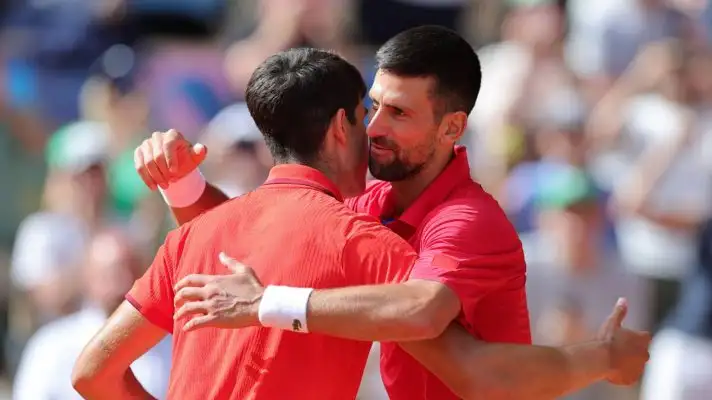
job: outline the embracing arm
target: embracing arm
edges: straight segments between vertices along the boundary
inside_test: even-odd
[[[604,379],[619,385],[630,385],[639,380],[649,356],[650,335],[646,332],[638,332],[623,328],[622,324],[627,312],[627,303],[620,299],[592,342],[560,347],[554,347],[508,344],[487,343],[475,340],[463,327],[456,323],[451,324],[441,337],[426,341],[398,343],[399,345],[446,384],[451,390],[464,399],[486,398],[491,399],[550,399],[562,396]]]
[[[118,400],[129,399],[155,399],[140,384],[130,368],[132,363],[158,343],[167,334],[164,330],[152,324],[139,313],[132,305],[125,301],[109,319],[102,329],[96,334],[86,346],[76,362],[72,374],[72,384],[76,391],[86,399]]]
[[[484,398],[497,400],[502,399],[552,399],[574,391],[606,378],[609,371],[608,345],[602,341],[597,341],[560,348],[537,346],[487,343],[475,340],[468,332],[457,323],[452,323],[442,335],[432,340],[400,343],[400,346],[445,383],[451,390],[464,399]]]
[[[460,311],[460,302],[456,294],[445,285],[438,282],[426,280],[406,280],[416,264],[422,261],[407,242],[369,217],[358,217],[354,223],[355,228],[344,246],[342,256],[343,267],[349,281],[358,286],[313,291],[308,299],[306,320],[310,331],[357,340],[374,341],[397,341],[433,338],[441,334]],[[267,305],[271,303],[262,301]]]
[[[221,204],[230,199],[230,198],[219,189],[212,185],[207,183],[203,192],[199,199],[194,203],[186,207],[181,208],[171,207],[171,212],[179,226],[191,221],[193,219],[205,212]]]
[[[412,280],[401,284],[361,286],[315,291],[310,295],[307,311],[308,327],[310,331],[357,340],[374,341],[405,341],[435,338],[443,332],[450,322],[454,320],[460,310],[460,303],[456,295],[444,285],[434,281]]]

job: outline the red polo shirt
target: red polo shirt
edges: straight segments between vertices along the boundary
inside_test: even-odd
[[[230,273],[218,261],[218,253],[223,251],[253,267],[263,284],[323,288],[399,282],[406,279],[417,256],[411,246],[371,216],[356,214],[345,206],[337,188],[321,173],[308,167],[286,165],[273,168],[266,183],[255,191],[227,202],[170,233],[146,274],[135,283],[127,298],[149,321],[173,334],[174,348],[168,398],[184,400],[223,399],[245,400],[250,399],[334,400],[355,398],[371,344],[316,334],[303,334],[261,327],[232,330],[208,328],[193,332],[173,331],[173,287],[182,278],[192,273],[213,274]],[[176,326],[183,326],[186,320],[178,320]]]
[[[363,195],[346,201],[354,210],[376,216],[409,242],[420,255],[410,275],[410,279],[434,280],[445,284],[459,296],[462,308],[458,321],[475,337],[490,342],[506,342],[527,344],[531,342],[530,325],[525,289],[526,269],[521,243],[515,230],[496,201],[471,179],[465,147],[457,146],[455,150],[455,157],[447,167],[401,216],[393,216],[392,188],[390,183],[378,181],[371,183]],[[445,400],[457,398],[448,388],[396,344],[381,343],[381,368],[384,383],[392,400]]]

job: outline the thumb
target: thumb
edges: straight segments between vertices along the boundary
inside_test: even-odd
[[[608,319],[607,324],[609,328],[620,328],[626,316],[628,311],[628,304],[627,299],[623,298],[619,298],[611,314]]]
[[[222,251],[219,255],[219,259],[222,264],[224,265],[234,273],[238,273],[242,264],[240,263],[236,260],[228,256],[223,252]]]
[[[192,147],[191,152],[192,159],[195,163],[199,165],[200,164],[204,161],[207,155],[207,151],[208,151],[206,146],[200,143],[197,143]]]

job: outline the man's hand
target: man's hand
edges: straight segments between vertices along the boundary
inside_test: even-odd
[[[197,168],[205,159],[207,155],[207,148],[201,144],[193,145],[183,137],[181,133],[173,129],[166,132],[154,132],[151,138],[145,140],[135,151],[134,156],[135,168],[147,186],[154,191],[158,186],[165,190],[170,183],[183,177]]]
[[[648,332],[634,331],[623,328],[622,323],[627,313],[628,308],[627,301],[621,297],[616,304],[612,313],[604,323],[599,332],[597,338],[609,344],[609,351],[610,373],[607,378],[609,382],[618,385],[631,385],[638,381],[641,377],[649,357],[648,349],[652,338]]]
[[[189,331],[205,327],[238,328],[259,325],[258,310],[264,288],[252,269],[221,253],[219,259],[232,273],[231,275],[190,275],[184,278],[176,285],[175,290],[175,320],[185,317],[192,317],[184,326],[183,330]]]

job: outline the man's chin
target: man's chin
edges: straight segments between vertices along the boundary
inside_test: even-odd
[[[370,159],[369,166],[369,172],[375,179],[388,182],[396,182],[406,180],[415,175],[420,171],[420,168],[408,169],[400,165],[391,164],[387,165],[379,164]]]

